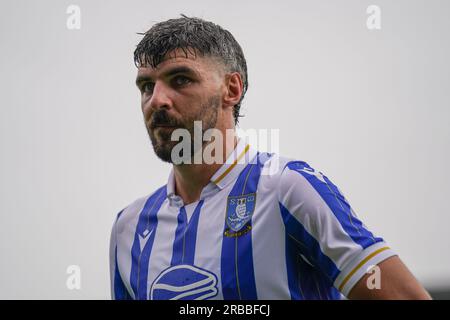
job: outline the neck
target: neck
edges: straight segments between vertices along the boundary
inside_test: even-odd
[[[222,161],[218,163],[207,164],[203,162],[200,164],[189,164],[173,165],[175,182],[175,193],[181,197],[185,205],[198,201],[200,198],[201,193],[204,187],[209,183],[211,178],[214,174],[222,165],[233,151],[237,144],[237,138],[235,134],[225,137],[222,146]]]

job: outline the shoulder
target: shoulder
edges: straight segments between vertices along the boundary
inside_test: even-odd
[[[273,187],[282,188],[296,184],[302,184],[306,180],[310,182],[316,183],[317,181],[325,183],[330,180],[321,172],[314,168],[308,163],[305,161],[286,157],[276,154],[272,154],[264,164],[261,174]]]
[[[274,154],[270,158],[264,165],[262,173],[262,187],[272,190],[277,190],[279,202],[288,204],[297,203],[304,203],[308,202],[315,205],[319,202],[327,202],[327,198],[332,197],[345,201],[343,194],[335,184],[320,170],[305,161],[286,157]]]
[[[122,225],[127,224],[131,221],[137,219],[139,215],[147,204],[147,207],[150,203],[155,201],[163,196],[166,192],[166,185],[165,185],[144,196],[140,197],[136,199],[124,208],[117,214],[115,219],[114,224],[119,226]]]
[[[282,170],[280,177],[280,187],[288,187],[294,185],[299,185],[305,187],[312,187],[318,191],[322,188],[327,186],[331,181],[322,172],[317,169],[313,167],[308,163],[304,161],[298,160],[289,160],[285,165]]]

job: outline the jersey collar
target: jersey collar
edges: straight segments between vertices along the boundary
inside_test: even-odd
[[[232,182],[235,181],[240,173],[251,160],[256,156],[257,152],[256,150],[252,148],[244,138],[240,138],[235,148],[226,161],[216,172],[211,178],[211,183],[222,189]]]

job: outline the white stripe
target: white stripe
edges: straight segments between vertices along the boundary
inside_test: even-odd
[[[179,207],[170,206],[168,199],[165,199],[157,214],[158,224],[155,233],[151,254],[149,258],[149,265],[147,279],[147,296],[151,289],[151,285],[161,272],[169,267],[171,262],[176,230],[178,222],[177,221],[179,211]]]
[[[198,223],[198,227],[195,252],[194,263],[196,265],[215,274],[218,279],[218,294],[213,299],[223,300],[221,276],[221,256],[225,218],[227,199],[225,196],[209,197],[203,204]],[[233,184],[231,184],[221,191],[224,195],[230,193]]]
[[[119,268],[123,281],[131,296],[135,299],[134,293],[130,285],[131,264],[132,260],[131,255],[131,250],[134,240],[135,232],[139,218],[139,215],[145,205],[146,202],[150,195],[140,198],[135,201],[122,212],[117,224],[117,240],[118,244],[117,251],[117,257]]]
[[[255,212],[252,218],[252,236],[253,262],[258,299],[265,299],[269,300],[282,299],[291,299],[288,283],[288,279],[286,262],[285,239],[285,229],[279,209],[277,193],[270,190],[277,190],[281,170],[271,170],[266,168],[272,165],[273,157],[265,163],[263,170],[279,173],[275,175],[261,175],[258,185],[258,195],[256,205]],[[283,161],[278,161],[277,165],[284,166]]]
[[[189,292],[186,292],[182,294],[180,294],[170,299],[171,300],[178,300],[187,296],[191,296],[203,291],[205,291],[205,289],[208,289],[208,291],[212,291],[200,297],[206,297],[214,295],[216,292],[217,294],[217,289],[213,286],[208,286],[210,287],[200,288],[196,290],[193,290]],[[199,300],[198,298],[194,300]]]
[[[114,220],[114,222],[111,233],[110,238],[109,256],[110,268],[110,282],[111,288],[110,286],[111,296],[111,300],[115,300],[114,284],[115,280],[115,250],[117,241],[116,240],[116,220]]]
[[[166,290],[174,292],[182,292],[194,289],[204,285],[211,281],[211,278],[205,278],[205,279],[183,286],[175,286],[167,284],[156,284],[153,286],[153,290],[160,289]]]

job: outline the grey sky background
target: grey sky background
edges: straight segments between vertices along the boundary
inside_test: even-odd
[[[211,20],[232,32],[243,48],[249,68],[249,89],[242,108],[241,128],[280,129],[280,154],[306,161],[338,185],[365,224],[389,243],[426,287],[450,286],[450,236],[447,230],[450,224],[450,174],[446,164],[450,163],[450,28],[449,1],[348,1],[169,1],[22,1],[2,0],[0,14],[0,85],[1,91],[0,134],[0,298],[56,299],[109,299],[108,249],[110,229],[117,212],[134,200],[166,183],[170,166],[161,162],[154,154],[142,120],[139,94],[133,83],[136,73],[131,54],[141,37],[135,33],[145,31],[154,23],[184,14]],[[81,30],[68,30],[66,9],[73,3],[81,8]],[[371,4],[381,7],[381,30],[368,30],[366,8]],[[70,264],[81,267],[81,290],[68,290],[66,269]]]

